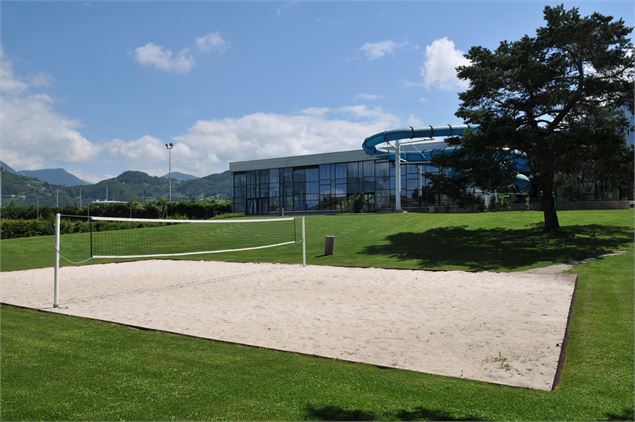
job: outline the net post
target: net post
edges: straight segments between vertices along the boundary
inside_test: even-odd
[[[305,216],[302,216],[301,220],[302,238],[302,248],[303,262],[303,266],[306,266],[306,239],[305,220]]]
[[[92,220],[89,215],[89,233],[90,251],[90,257],[93,257],[93,233]]]
[[[400,141],[396,139],[395,144],[395,212],[402,212],[401,205],[401,182],[400,159],[401,150],[400,147]]]
[[[59,278],[60,256],[60,227],[61,217],[60,213],[56,213],[55,218],[55,250],[54,273],[54,284],[53,307],[55,308],[59,307]]]

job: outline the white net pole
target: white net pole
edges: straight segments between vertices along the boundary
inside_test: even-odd
[[[306,239],[305,220],[305,216],[302,216],[301,224],[302,226],[302,250],[303,266],[306,266]]]
[[[59,307],[59,278],[60,256],[60,226],[61,216],[59,212],[55,216],[55,251],[54,274],[54,286],[53,303],[53,307]]]
[[[400,163],[401,159],[400,154],[400,141],[396,139],[395,144],[396,149],[395,152],[395,212],[402,212],[401,205],[401,176]]]

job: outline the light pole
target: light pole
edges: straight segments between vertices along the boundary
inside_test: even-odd
[[[168,151],[169,163],[169,170],[168,174],[169,186],[169,195],[168,200],[169,198],[169,203],[171,203],[171,151],[174,147],[174,143],[169,143],[165,144],[165,146]]]

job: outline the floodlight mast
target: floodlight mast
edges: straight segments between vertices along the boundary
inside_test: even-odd
[[[171,151],[174,147],[174,143],[168,143],[164,145],[168,151],[169,163],[169,170],[168,174],[169,186],[169,193],[168,200],[170,204],[171,202]]]

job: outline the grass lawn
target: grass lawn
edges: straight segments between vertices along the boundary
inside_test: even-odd
[[[571,211],[558,213],[563,229],[561,234],[555,236],[542,233],[539,226],[542,221],[542,212],[513,212],[458,214],[366,214],[307,217],[307,260],[309,264],[396,268],[512,271],[558,263],[581,260],[622,248],[633,240],[633,210],[618,210],[614,211]],[[0,270],[5,271],[52,266],[54,237],[42,236],[1,241]],[[301,263],[301,248],[299,244],[268,249],[235,253],[188,256],[182,259],[207,259],[245,262],[252,261],[291,263]],[[62,254],[72,260],[81,261],[89,257],[89,234],[71,234],[61,236]],[[323,257],[324,234],[336,235],[336,255]],[[157,237],[157,243],[169,241],[163,234]],[[137,229],[137,233],[145,233],[145,229]],[[97,236],[108,236],[109,231]],[[88,261],[92,264],[106,261]],[[149,243],[144,237],[141,243]],[[275,236],[274,242],[281,240]]]
[[[559,420],[633,419],[634,315],[633,298],[633,211],[625,211],[560,212],[563,233],[554,237],[544,235],[534,226],[542,219],[539,213],[495,213],[452,215],[368,215],[311,217],[307,219],[309,263],[410,268],[489,270],[514,270],[590,257],[617,249],[626,249],[626,253],[582,264],[574,268],[580,277],[561,385],[553,392],[535,391],[299,355],[146,331],[78,318],[2,306],[0,323],[1,385],[1,420],[30,419],[296,419],[403,419],[514,419]],[[30,238],[2,241],[2,270],[51,266],[51,238]],[[258,261],[300,262],[298,247],[258,252]],[[320,257],[323,234],[337,235],[336,257]],[[215,256],[235,260],[255,260],[257,255]],[[65,236],[68,252],[72,252],[74,235]],[[78,240],[75,253],[82,253]]]

